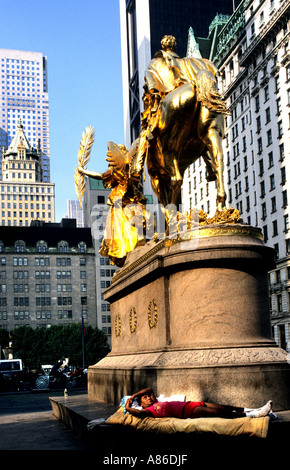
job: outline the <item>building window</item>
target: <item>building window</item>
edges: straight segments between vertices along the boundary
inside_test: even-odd
[[[72,319],[72,310],[58,310],[58,319]]]
[[[59,306],[64,305],[64,306],[68,305],[72,305],[72,297],[57,297],[57,303]]]
[[[7,318],[7,311],[3,311],[1,312],[0,313],[0,320],[7,320],[8,316]]]
[[[269,168],[273,167],[274,163],[273,154],[272,150],[268,155],[268,168]]]
[[[265,220],[267,216],[266,205],[266,203],[262,203],[262,220]]]
[[[41,241],[37,243],[37,249],[38,253],[43,253],[47,252],[47,243],[43,241]]]
[[[6,284],[0,284],[0,294],[6,294],[7,290],[7,288]]]
[[[82,243],[79,243],[79,247],[80,253],[85,253],[86,251],[86,244],[84,242],[80,242]]]
[[[260,196],[261,198],[265,197],[265,184],[263,180],[260,184]]]
[[[283,134],[283,129],[282,120],[278,122],[278,138],[282,138]]]
[[[68,258],[63,258],[57,257],[56,262],[57,266],[71,266],[71,258],[67,257]]]
[[[25,249],[25,243],[21,241],[17,241],[15,244],[16,253],[17,252],[19,252],[23,253]]]
[[[50,297],[37,297],[35,298],[36,300],[36,306],[49,306],[51,305],[51,301]]]
[[[260,104],[259,95],[257,95],[255,99],[255,112],[258,112],[260,108]]]
[[[17,320],[28,320],[29,318],[29,312],[27,311],[15,311],[14,314],[14,319]]]
[[[272,237],[273,235],[273,237],[278,235],[278,225],[277,220],[274,220],[272,223],[273,231]]]
[[[277,115],[280,115],[281,111],[281,98],[279,97],[276,101],[276,105]]]
[[[13,265],[16,266],[27,266],[28,264],[28,258],[16,257],[18,258],[14,257],[13,260]]]
[[[264,227],[263,225],[263,234],[265,243],[267,242],[268,238],[268,228],[266,224]]]
[[[273,213],[277,211],[276,202],[276,197],[272,197],[274,198],[271,198],[271,213]]]
[[[37,258],[39,257],[35,258],[35,266],[49,266],[50,264],[50,259],[48,258]]]
[[[67,253],[68,251],[68,243],[63,241],[59,243],[58,246],[58,252],[61,253]]]
[[[270,190],[274,190],[275,188],[275,178],[273,173],[271,176],[270,174]]]
[[[283,186],[286,182],[286,169],[287,168],[283,167],[281,169],[281,183]]]
[[[284,214],[284,232],[287,233],[289,229],[289,217],[287,213],[285,216]]]
[[[29,297],[14,297],[14,306],[29,306]]]
[[[285,208],[287,206],[288,202],[287,194],[287,190],[284,190],[282,193],[282,207]]]
[[[279,294],[277,296],[277,310],[279,313],[282,312],[282,296],[283,295]]]
[[[286,81],[289,82],[290,80],[290,65],[287,65],[286,70]]]

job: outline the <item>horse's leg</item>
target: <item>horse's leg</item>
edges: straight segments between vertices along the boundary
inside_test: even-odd
[[[162,181],[160,185],[160,177],[154,176],[156,177],[151,177],[151,185],[154,192],[158,199],[158,201],[160,205],[160,209],[163,214],[164,214],[165,222],[165,233],[169,234],[168,233],[169,219],[169,215],[167,207],[168,205],[168,196],[166,191],[166,187]]]
[[[202,107],[201,114],[201,124],[199,130],[200,138],[207,147],[213,161],[213,170],[215,171],[217,179],[217,210],[222,211],[225,207],[226,195],[224,186],[223,171],[223,153],[222,144],[224,124],[224,116],[220,114],[214,114],[207,110],[206,108]]]
[[[181,173],[180,174],[178,163],[176,158],[174,156],[173,161],[170,187],[169,190],[169,194],[168,201],[169,199],[169,204],[173,204],[177,205],[178,198],[181,188],[183,180]]]
[[[207,149],[202,156],[206,166],[206,178],[208,182],[216,181],[217,179],[217,171],[215,163],[212,158],[210,153]]]

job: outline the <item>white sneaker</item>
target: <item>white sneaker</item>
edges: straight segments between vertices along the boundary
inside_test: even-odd
[[[272,407],[272,401],[268,401],[264,406],[258,409],[255,409],[249,412],[246,412],[246,416],[248,417],[255,418],[267,416],[271,411]]]

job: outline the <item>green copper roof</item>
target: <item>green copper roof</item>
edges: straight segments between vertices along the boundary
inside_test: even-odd
[[[99,180],[89,177],[89,186],[91,190],[106,190],[110,191],[110,189],[105,188],[101,180]]]

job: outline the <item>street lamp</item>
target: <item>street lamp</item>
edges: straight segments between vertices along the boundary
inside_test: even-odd
[[[81,311],[82,329],[82,350],[83,366],[83,370],[85,367],[85,362],[84,345],[84,318],[83,311],[84,305],[87,305],[87,297],[85,296],[83,297],[81,297]]]

